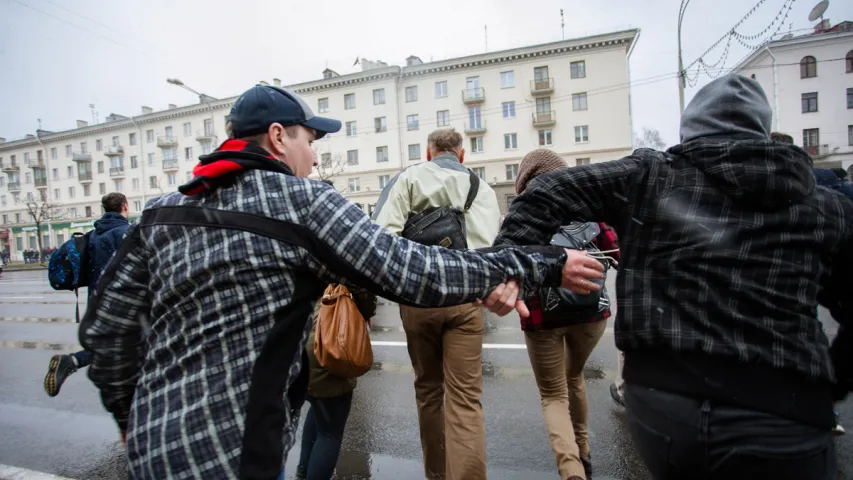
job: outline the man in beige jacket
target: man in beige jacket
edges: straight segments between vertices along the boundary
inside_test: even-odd
[[[474,480],[486,478],[485,431],[482,404],[482,343],[485,330],[483,308],[475,303],[455,307],[431,308],[399,307],[415,374],[415,389],[426,478],[431,479]],[[452,206],[462,209],[471,186],[469,171],[462,165],[464,152],[462,135],[450,128],[432,132],[428,138],[427,162],[405,169],[388,184],[381,194],[373,220],[397,235],[401,234],[410,215],[435,207]],[[479,182],[478,191],[470,207],[465,213],[466,237],[468,248],[490,247],[500,228],[500,212],[496,194],[486,182]]]

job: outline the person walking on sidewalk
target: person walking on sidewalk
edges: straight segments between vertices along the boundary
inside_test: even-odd
[[[594,308],[571,305],[561,305],[552,312],[546,312],[542,307],[543,299],[534,297],[529,300],[530,316],[521,319],[521,328],[524,332],[527,349],[534,375],[540,392],[542,409],[553,453],[562,479],[581,479],[592,470],[592,463],[588,437],[588,405],[583,369],[588,358],[604,332],[611,313],[608,297],[601,298]],[[527,154],[521,162],[515,185],[516,193],[521,195],[533,179],[542,174],[568,168],[564,159],[550,149],[536,149]],[[619,248],[615,231],[604,223],[583,226],[587,228],[597,227],[599,232],[594,241],[594,245],[617,263],[619,259]]]
[[[101,219],[95,222],[89,241],[89,257],[91,261],[91,272],[89,276],[90,281],[88,288],[87,304],[94,294],[95,288],[103,270],[117,249],[122,238],[129,226],[129,209],[126,196],[117,192],[113,192],[102,197],[102,206],[105,212]],[[86,367],[90,364],[90,352],[84,349],[72,354],[55,355],[50,359],[48,371],[44,380],[44,388],[47,394],[52,397],[56,396],[69,376],[79,369]]]
[[[427,309],[401,305],[400,310],[410,358],[415,372],[415,391],[425,472],[427,479],[476,480],[486,478],[485,431],[482,403],[482,346],[485,329],[483,307],[474,303],[459,306]],[[402,235],[409,217],[432,208],[455,207],[464,210],[465,238],[469,248],[489,247],[499,230],[500,209],[494,191],[462,165],[465,153],[462,135],[451,128],[433,131],[428,137],[427,162],[407,168],[392,179],[381,193],[374,215],[374,222],[397,235]],[[465,211],[466,200],[472,200]]]
[[[625,396],[628,425],[636,449],[655,478],[725,479],[756,478],[829,480],[836,477],[833,401],[843,398],[853,387],[853,344],[849,327],[853,326],[853,222],[853,201],[816,184],[809,155],[798,146],[771,141],[772,110],[758,81],[729,74],[707,84],[694,96],[681,118],[681,143],[664,152],[643,148],[622,159],[549,173],[536,179],[513,203],[496,244],[544,244],[565,222],[602,220],[614,227],[620,238],[621,260],[617,284],[616,344],[625,354]],[[816,314],[819,304],[826,306],[842,327],[831,348]]]

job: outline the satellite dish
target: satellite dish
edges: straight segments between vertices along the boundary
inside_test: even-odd
[[[812,9],[808,17],[809,21],[815,21],[820,18],[822,18],[829,4],[829,0],[822,0]]]

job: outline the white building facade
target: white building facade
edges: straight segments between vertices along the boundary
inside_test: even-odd
[[[791,135],[797,145],[804,147],[813,157],[816,166],[849,168],[853,163],[853,22],[844,22],[834,27],[818,28],[816,33],[770,42],[744,59],[733,71],[754,78],[763,86],[773,110],[773,130]]]
[[[342,120],[342,130],[315,143],[319,166],[314,175],[331,181],[342,193],[371,214],[383,185],[400,170],[426,160],[426,138],[435,129],[452,127],[465,134],[465,164],[495,188],[503,211],[514,196],[514,182],[523,155],[539,146],[555,150],[573,166],[611,160],[630,154],[632,146],[629,57],[640,31],[630,30],[428,63],[411,56],[404,68],[362,60],[362,72],[340,76],[327,69],[323,79],[288,87],[301,95],[317,114]],[[20,261],[22,249],[37,249],[36,228],[26,206],[28,198],[38,199],[42,192],[60,213],[42,225],[43,246],[56,247],[74,232],[88,230],[101,213],[100,196],[116,190],[127,195],[132,217],[139,215],[147,200],[172,191],[188,180],[199,155],[211,151],[224,140],[227,116],[235,97],[156,112],[144,107],[141,115],[132,117],[111,115],[106,123],[90,126],[78,121],[79,128],[59,133],[45,132],[20,140],[0,143],[0,247]]]

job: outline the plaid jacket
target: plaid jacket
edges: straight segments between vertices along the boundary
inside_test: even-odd
[[[525,291],[535,291],[540,283],[559,284],[561,253],[558,248],[510,249],[459,252],[417,245],[380,229],[358,208],[325,183],[293,177],[279,162],[267,159],[264,151],[243,142],[228,141],[220,149],[235,150],[224,154],[253,164],[255,169],[238,174],[220,188],[195,195],[170,194],[149,202],[140,221],[132,225],[102,278],[81,327],[81,341],[93,354],[88,376],[100,390],[103,402],[127,436],[129,468],[134,478],[275,478],[294,442],[299,411],[307,386],[307,368],[303,369],[304,349],[311,310],[327,283],[358,284],[394,301],[427,307],[468,303],[484,297],[497,285],[510,277],[523,279]],[[236,159],[195,168],[200,176],[233,173],[240,166]],[[201,193],[212,180],[206,178],[181,189]]]
[[[719,142],[701,139],[674,147],[667,154],[642,148],[622,160],[568,169],[539,176],[512,204],[495,244],[545,244],[560,225],[573,221],[602,221],[616,228],[621,246],[621,261],[617,279],[616,344],[626,353],[652,353],[709,358],[704,364],[758,365],[825,385],[835,380],[826,338],[816,317],[818,302],[829,307],[835,319],[843,325],[853,326],[853,296],[848,291],[853,282],[853,202],[815,184],[808,155],[800,147],[760,141]],[[725,375],[737,377],[739,367],[726,368]],[[670,366],[649,376],[665,377]],[[757,386],[764,378],[744,379]],[[738,392],[723,392],[731,400]],[[626,360],[626,380],[630,365]]]
[[[539,305],[539,296],[530,298],[527,302],[530,312],[529,317],[520,319],[522,331],[538,331],[554,329],[571,325],[596,322],[610,318],[611,312],[609,308],[587,318],[567,318],[560,316],[552,316],[544,315]],[[614,229],[604,223],[598,222],[600,232],[594,242],[597,248],[602,251],[617,251],[607,254],[619,263],[620,260],[618,238]]]

